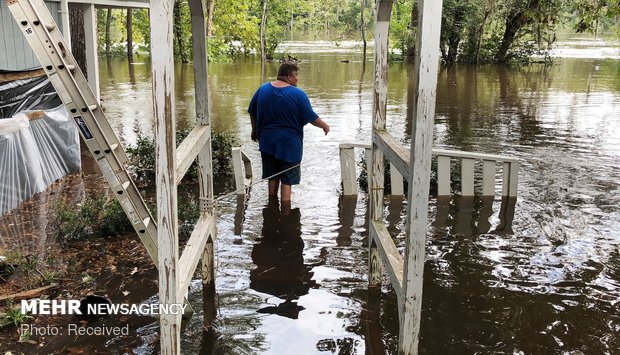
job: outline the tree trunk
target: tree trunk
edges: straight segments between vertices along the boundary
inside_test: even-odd
[[[181,4],[179,0],[175,1],[173,10],[174,22],[173,26],[174,36],[173,42],[176,43],[177,57],[180,58],[183,63],[189,63],[189,54],[185,45],[185,41],[183,28],[182,23]]]
[[[500,63],[504,63],[508,60],[507,53],[515,39],[518,31],[524,26],[532,22],[532,18],[529,12],[539,7],[539,0],[532,0],[528,2],[527,6],[520,8],[518,4],[515,5],[506,20],[506,26],[501,45],[495,55],[495,60]]]
[[[133,58],[133,28],[132,9],[128,7],[127,12],[126,24],[127,36],[127,55],[130,60],[130,62]]]
[[[488,19],[491,14],[492,10],[492,7],[488,7],[485,11],[485,14],[481,23],[478,30],[478,39],[476,45],[474,58],[474,62],[478,64],[479,58],[479,54],[483,39],[485,31],[485,26]]]
[[[110,57],[111,55],[110,48],[111,50],[110,30],[112,14],[111,11],[112,11],[109,7],[107,10],[106,24],[105,27],[105,49],[106,57]]]
[[[464,17],[464,10],[461,6],[457,6],[455,10],[454,15],[452,26],[448,40],[448,51],[446,59],[446,64],[450,65],[454,64],[456,61],[458,53],[458,49],[461,39],[461,33]]]
[[[418,26],[418,8],[417,2],[413,4],[411,15],[409,30],[409,44],[407,47],[406,60],[411,62],[415,62],[416,48],[415,31]]]
[[[206,4],[207,10],[207,30],[206,28],[207,33],[207,37],[211,37],[212,36],[213,28],[213,16],[215,4],[216,0],[207,0],[207,6]]]
[[[268,0],[262,0],[262,13],[260,25],[260,35],[261,57],[261,61],[265,60],[267,56],[266,49],[266,30],[265,30],[267,18],[268,4]]]
[[[83,74],[87,77],[86,51],[84,23],[84,13],[81,7],[77,6],[69,6],[69,15],[71,38],[71,50],[74,57]]]
[[[363,59],[364,63],[366,61],[367,47],[366,31],[365,27],[366,27],[364,16],[364,12],[366,7],[366,0],[362,0],[361,6],[361,10],[360,23],[362,37],[363,45]]]

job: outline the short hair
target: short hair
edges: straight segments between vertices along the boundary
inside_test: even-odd
[[[288,77],[289,75],[293,75],[294,72],[298,72],[299,68],[297,64],[292,61],[285,61],[279,67],[277,76],[280,77]]]

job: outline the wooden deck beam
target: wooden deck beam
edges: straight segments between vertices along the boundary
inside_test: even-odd
[[[175,179],[176,185],[178,185],[187,172],[187,171],[196,158],[199,153],[202,149],[209,141],[211,136],[210,127],[209,125],[199,125],[194,128],[179,146],[177,149],[176,158],[177,165],[175,173]]]
[[[187,296],[188,288],[190,284],[196,268],[202,256],[208,242],[213,243],[215,238],[215,218],[208,215],[204,215],[199,218],[179,260],[179,296],[182,298]]]
[[[372,221],[370,224],[370,234],[375,241],[379,252],[386,267],[386,270],[391,279],[392,285],[400,300],[402,297],[403,269],[403,259],[398,251],[392,238],[384,223],[380,221]]]
[[[396,167],[405,180],[409,181],[410,171],[410,153],[404,145],[386,131],[375,131],[373,135],[374,140],[373,141],[384,153],[386,158]]]

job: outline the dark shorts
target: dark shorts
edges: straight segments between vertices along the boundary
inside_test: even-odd
[[[269,154],[263,153],[261,152],[263,170],[262,179],[269,178],[271,180],[276,179],[280,179],[281,183],[288,185],[296,185],[300,183],[301,173],[300,162],[293,162],[291,163],[280,160]],[[285,172],[279,173],[285,170]]]

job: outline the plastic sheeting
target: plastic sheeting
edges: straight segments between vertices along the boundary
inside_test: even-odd
[[[79,134],[63,105],[58,106],[59,100],[55,93],[50,93],[51,87],[47,78],[20,80],[0,85],[0,113],[11,114],[10,118],[0,118],[0,215],[14,208],[21,202],[44,190],[56,180],[71,172],[78,171],[80,167],[80,157]],[[42,111],[44,117],[30,120],[26,114],[34,110]]]

